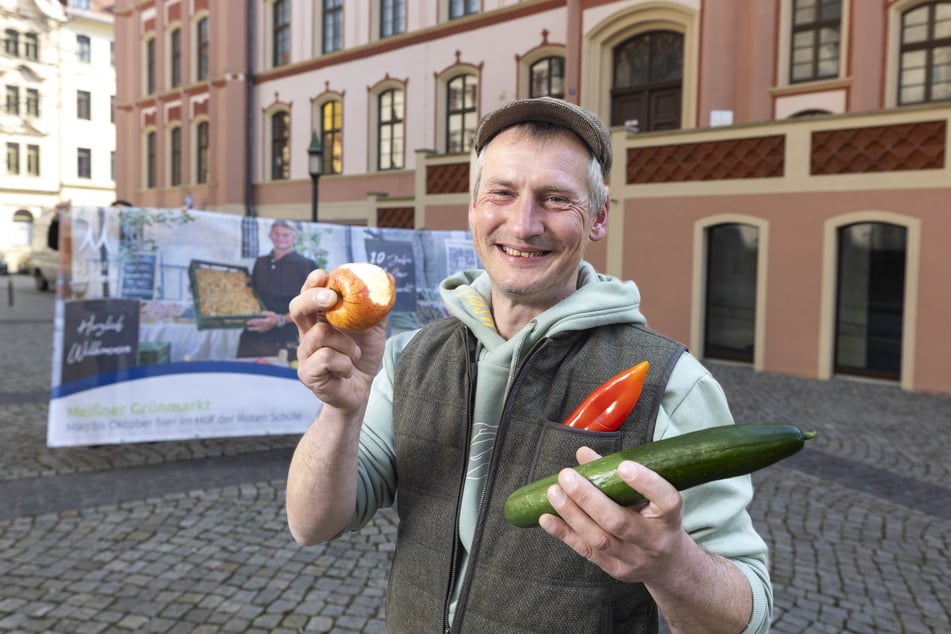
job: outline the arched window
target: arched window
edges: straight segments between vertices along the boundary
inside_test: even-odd
[[[285,180],[290,178],[290,130],[289,113],[285,111],[278,111],[270,117],[271,127],[271,180]]]
[[[611,96],[611,126],[620,126],[636,119],[640,131],[680,129],[684,48],[684,39],[682,34],[673,31],[657,30],[639,34],[621,43],[613,49],[613,74]]]
[[[951,0],[936,0],[918,6],[905,12],[901,19],[901,34],[898,100],[899,105],[947,100],[951,99]]]
[[[552,56],[541,59],[530,66],[530,73],[529,96],[533,98],[547,96],[564,99],[564,91],[565,61],[563,57]]]
[[[907,238],[907,229],[903,226],[880,222],[862,222],[839,227],[837,236],[838,256],[836,301],[834,371],[842,373],[898,379],[901,371]]]
[[[446,91],[446,153],[461,153],[468,152],[472,147],[478,120],[478,83],[475,75],[463,74],[455,77],[448,81]]]
[[[203,120],[196,125],[195,130],[195,182],[199,184],[204,184],[208,182],[209,178],[210,131],[210,126],[209,121]]]
[[[704,325],[704,356],[748,362],[753,362],[755,347],[759,231],[757,227],[747,224],[727,223],[711,226],[707,231],[706,301]]]
[[[404,165],[404,94],[402,90],[396,89],[390,89],[381,93],[378,98],[379,119],[378,126],[378,159],[377,170],[402,169]]]
[[[323,150],[323,161],[322,174],[342,174],[343,133],[342,126],[342,101],[335,99],[326,102],[320,106],[320,118],[321,142]]]

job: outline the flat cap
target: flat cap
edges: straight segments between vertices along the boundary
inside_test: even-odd
[[[502,106],[484,116],[480,122],[475,138],[475,150],[479,154],[493,137],[505,129],[522,123],[537,122],[549,124],[564,128],[572,132],[582,140],[600,164],[603,177],[607,178],[611,168],[613,159],[609,132],[603,122],[596,114],[563,100],[545,96],[515,101]]]

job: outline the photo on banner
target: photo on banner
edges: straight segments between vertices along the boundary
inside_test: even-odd
[[[65,283],[56,301],[48,446],[73,446],[201,438],[302,433],[310,423],[320,405],[296,377],[297,330],[293,323],[256,334],[248,325],[270,313],[283,314],[308,272],[316,268],[328,270],[347,262],[372,262],[388,270],[397,281],[397,301],[388,323],[392,333],[412,330],[446,315],[437,288],[442,279],[455,272],[480,266],[467,232],[396,229],[327,224],[240,216],[184,209],[104,208],[80,207],[61,213],[62,246],[69,269],[60,274]]]

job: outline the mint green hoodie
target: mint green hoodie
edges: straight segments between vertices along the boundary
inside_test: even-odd
[[[589,263],[580,263],[577,292],[537,316],[515,336],[506,341],[496,332],[488,303],[490,279],[481,271],[471,270],[458,273],[441,282],[440,294],[450,314],[464,322],[479,341],[479,349],[473,432],[468,471],[460,513],[460,539],[467,552],[471,544],[485,471],[504,401],[523,354],[538,340],[564,330],[578,330],[616,323],[647,323],[639,309],[640,295],[635,283],[597,273]],[[749,476],[718,481],[683,492],[683,527],[706,550],[732,559],[745,574],[753,590],[753,613],[747,632],[765,632],[769,629],[772,607],[772,592],[767,569],[767,547],[752,525],[746,508],[753,495]],[[416,331],[396,335],[388,341],[382,368],[374,381],[361,436],[357,506],[350,528],[356,530],[368,523],[377,509],[394,503],[396,482],[392,419],[393,375],[399,355]],[[713,425],[734,423],[724,394],[718,383],[697,360],[686,352],[673,369],[656,421],[654,441]]]

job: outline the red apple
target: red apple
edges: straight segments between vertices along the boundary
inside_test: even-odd
[[[337,329],[352,331],[360,331],[368,329],[383,320],[391,310],[396,300],[395,280],[391,274],[379,266],[368,263],[347,263],[339,266],[329,273],[325,285],[337,293],[339,300],[334,307],[326,311],[325,316],[328,322]]]

